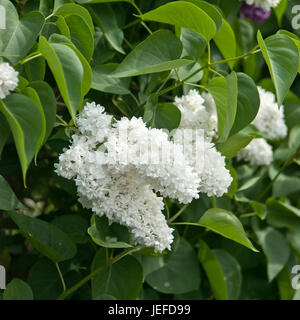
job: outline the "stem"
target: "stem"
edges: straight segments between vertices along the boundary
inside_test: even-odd
[[[156,93],[157,93],[158,95],[161,90],[165,85],[169,79],[171,75],[171,72],[169,72],[168,76],[167,76],[159,88]]]
[[[214,196],[212,196],[211,198],[210,196],[211,204],[212,208],[216,208],[216,200]]]
[[[238,217],[240,218],[244,218],[254,216],[257,214],[253,212],[250,213],[242,214]]]
[[[56,114],[56,118],[60,120],[60,122],[64,125],[62,126],[69,127],[69,124],[67,122],[62,119],[62,117]]]
[[[181,208],[174,216],[169,219],[168,220],[168,224],[172,223],[175,219],[179,217],[184,210],[189,206],[189,202],[188,204],[186,204],[183,206]]]
[[[273,178],[269,184],[262,193],[258,196],[256,200],[258,201],[263,198],[263,197],[269,190],[273,185],[280,175],[285,169],[285,168],[291,164],[291,163],[290,159],[287,159],[274,178]]]
[[[232,61],[239,60],[249,55],[255,54],[261,51],[259,48],[258,50],[252,51],[249,52],[240,56],[235,57],[226,59],[211,63],[210,66],[213,66],[214,65],[226,63]]]
[[[202,89],[206,91],[208,91],[208,90],[205,86],[193,83],[187,82],[183,83],[186,85],[194,86]]]
[[[137,105],[138,107],[140,104],[140,103],[132,92],[130,92],[130,96],[133,98]]]
[[[210,43],[211,42],[207,41],[208,55],[208,65],[212,64],[211,63],[211,54]]]
[[[198,69],[190,75],[184,79],[174,85],[170,86],[165,89],[158,92],[158,94],[159,96],[164,94],[171,90],[172,90],[178,87],[183,84],[188,80],[194,76],[208,66],[204,66]]]
[[[208,70],[214,73],[220,77],[224,78],[224,76],[212,68],[208,67]]]
[[[137,249],[135,248],[131,248],[124,251],[112,259],[110,260],[108,264],[100,267],[95,270],[88,275],[72,287],[66,291],[61,294],[57,299],[59,300],[63,300],[64,299],[71,294],[77,290],[91,279],[96,276],[99,272],[103,271],[106,267],[108,267],[112,265],[131,252]]]
[[[152,34],[152,32],[149,27],[145,24],[145,22],[141,20],[141,22],[140,22],[143,27],[147,30],[150,35]]]
[[[22,65],[38,57],[42,56],[42,54],[40,53],[36,53],[32,54],[20,61],[16,64],[14,65],[16,66],[20,64]]]
[[[57,269],[62,283],[63,289],[63,293],[66,292],[66,287],[62,272],[61,271],[59,266],[58,263],[55,263]]]
[[[131,3],[134,8],[135,8],[139,15],[143,15],[143,14],[137,5],[132,1],[132,3],[130,0],[130,5]],[[141,19],[140,22],[143,27],[150,33],[148,34],[152,34],[152,32],[149,27],[145,24],[143,20],[140,18]]]
[[[180,76],[179,75],[177,69],[174,69],[176,76],[178,81],[181,82]]]
[[[170,213],[168,205],[166,200],[164,198],[164,202],[166,210],[167,216],[167,220],[171,219],[170,218]]]

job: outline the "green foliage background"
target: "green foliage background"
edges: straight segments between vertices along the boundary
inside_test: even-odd
[[[240,0],[208,1],[129,0],[125,1],[75,0],[40,0],[14,1],[0,0],[7,12],[7,29],[0,31],[0,57],[13,65],[20,75],[19,87],[0,103],[0,264],[6,267],[8,284],[6,290],[0,290],[0,299],[287,299],[300,299],[300,292],[291,287],[292,267],[300,263],[300,156],[300,82],[297,76],[299,66],[300,31],[291,29],[292,8],[298,2],[283,0],[264,24],[256,25],[246,19],[239,19]],[[227,194],[220,198],[210,198],[203,194],[189,205],[182,206],[167,198],[164,213],[175,230],[175,239],[170,252],[155,254],[151,248],[136,248],[131,245],[129,232],[119,224],[108,225],[106,218],[98,218],[78,204],[75,184],[54,174],[54,165],[74,130],[75,118],[86,101],[97,101],[118,119],[123,116],[140,117],[151,127],[173,129],[180,124],[180,112],[172,103],[174,97],[188,92],[192,88],[210,91],[217,104],[219,132],[217,147],[225,157],[234,180]],[[268,167],[250,166],[233,158],[238,151],[261,134],[250,125],[260,107],[256,84],[275,93],[279,104],[283,102],[289,134],[286,139],[273,143],[275,161]]]

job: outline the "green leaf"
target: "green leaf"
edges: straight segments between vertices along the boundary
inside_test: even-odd
[[[174,104],[170,103],[159,103],[155,109],[153,120],[153,124],[152,127],[159,128],[159,129],[163,128],[168,129],[170,132],[174,129],[178,128],[181,118],[181,113],[180,111]]]
[[[216,34],[213,39],[225,59],[229,59],[235,57],[236,55],[236,40],[235,35],[229,23],[224,19],[222,19],[222,25],[220,29]],[[231,69],[233,69],[235,62],[233,61],[229,61],[228,64],[229,65]]]
[[[219,208],[211,208],[206,211],[201,217],[198,223],[190,223],[188,222],[176,223],[176,225],[188,225],[206,227],[206,228],[215,232],[227,238],[239,243],[256,252],[258,252],[247,237],[243,226],[237,217],[232,213],[226,210]]]
[[[7,96],[5,100],[0,100],[0,110],[4,115],[11,129],[16,146],[22,169],[24,183],[26,186],[26,171],[35,153],[35,151],[42,133],[42,117],[39,109],[35,103],[29,98],[24,95],[14,93]]]
[[[16,278],[14,278],[7,286],[5,291],[4,292],[3,296],[3,300],[33,300],[33,293],[30,286],[27,283],[20,279]]]
[[[212,39],[216,32],[216,25],[213,19],[203,10],[194,4],[183,1],[177,1],[173,2],[170,2],[144,14],[139,16],[141,19],[165,23],[174,25],[179,27],[183,27],[191,30],[201,35],[204,39],[208,40]]]
[[[111,46],[117,51],[125,55],[125,53],[122,47],[122,43],[124,38],[124,33],[119,27],[117,19],[112,7],[106,3],[101,5],[97,5],[89,6],[88,9],[92,16],[95,22],[100,28],[102,31],[104,36]]]
[[[278,5],[274,8],[273,9],[278,22],[278,24],[280,27],[282,23],[282,19],[286,9],[287,8],[288,0],[281,0]]]
[[[260,101],[259,94],[255,83],[252,78],[245,74],[241,72],[237,73],[238,85],[237,109],[234,123],[231,130],[230,135],[232,135],[247,127],[255,118],[259,109]]]
[[[277,284],[279,291],[281,300],[292,300],[294,295],[294,291],[291,285],[292,280],[291,277],[291,273],[287,265],[282,270],[278,275],[276,279],[277,280]]]
[[[267,261],[267,270],[269,282],[270,282],[277,276],[287,263],[290,253],[290,249],[288,245],[287,241],[283,235],[278,231],[272,227],[268,227],[264,229],[260,229],[253,228],[258,238],[258,240],[263,249],[264,254],[266,255]]]
[[[32,244],[35,248],[54,262],[56,263],[62,261],[71,259],[76,253],[76,247],[67,235],[59,229],[53,225],[49,223],[39,219],[30,217],[23,214],[14,212],[9,213],[10,216],[20,229],[22,233]]]
[[[40,137],[36,146],[35,153],[35,161],[38,153],[38,152],[42,146],[45,138],[46,130],[46,120],[43,107],[42,107],[40,99],[37,93],[34,89],[30,87],[27,87],[23,89],[21,93],[23,94],[32,100],[38,108],[40,112],[42,120],[42,129]]]
[[[46,63],[44,57],[40,56],[42,57],[37,57],[31,60],[24,64],[24,68],[28,79],[30,82],[35,81],[44,80],[45,75],[46,71]],[[32,51],[37,51],[38,46],[37,44],[33,47]]]
[[[261,34],[258,30],[257,39],[260,47],[264,58],[268,66],[276,91],[277,101],[279,106],[281,105],[284,99],[296,76],[299,66],[299,55],[297,46],[294,43],[288,36],[280,34],[273,35],[269,37],[264,41]]]
[[[218,150],[219,151],[227,158],[231,158],[235,157],[238,152],[239,151],[245,147],[251,142],[254,137],[254,136],[243,132],[239,132],[229,137],[225,143],[218,143],[216,146]]]
[[[226,77],[218,77],[214,78],[210,81],[208,85],[208,89],[214,100],[216,105],[218,120],[218,133],[220,137],[218,142],[222,143],[226,141],[229,135],[231,129],[235,120],[237,109],[237,97],[238,93],[237,88],[237,76],[235,72],[233,72]]]
[[[203,37],[193,31],[190,30],[185,28],[181,28],[180,39],[183,45],[182,57],[187,56],[191,56],[197,59],[204,53],[206,46],[206,42]]]
[[[126,57],[112,74],[114,77],[126,77],[138,75],[165,71],[180,67],[189,64],[194,61],[180,58],[182,50],[182,45],[180,41],[171,31],[165,30],[158,30],[151,35],[145,40],[137,45]]]
[[[205,1],[199,0],[184,0],[184,2],[189,2],[195,5],[199,8],[201,9],[215,22],[217,31],[221,28],[222,24],[222,16],[220,12],[217,8],[217,7]]]
[[[86,219],[85,219],[77,213],[75,214],[67,214],[61,215],[57,217],[53,220],[51,222],[52,224],[60,229],[67,234],[74,243],[86,243],[88,238],[87,235],[88,223]]]
[[[289,135],[288,145],[289,147],[289,155],[292,156],[296,153],[300,146],[300,125],[297,125],[293,127]]]
[[[267,208],[267,220],[269,225],[279,228],[285,227],[291,229],[293,229],[298,226],[296,225],[300,226],[300,209],[289,204],[273,198],[269,198],[266,202]]]
[[[13,9],[9,7],[9,15],[6,23],[8,26],[13,18],[14,20],[8,29],[0,30],[0,38],[2,42],[2,49],[0,45],[0,51],[14,64],[24,58],[33,45],[37,37],[43,26],[44,22],[44,17],[41,13],[37,12],[32,12],[25,15],[19,20],[17,13],[12,13]]]
[[[126,94],[130,94],[129,86],[131,78],[120,78],[112,77],[111,74],[117,67],[119,65],[115,63],[109,63],[103,65],[97,66],[93,68],[93,77],[92,88],[99,91],[123,95]]]
[[[71,48],[77,55],[81,62],[83,69],[83,77],[81,85],[81,91],[83,96],[87,94],[89,91],[91,87],[92,83],[92,70],[90,65],[80,51],[71,43],[65,42],[66,38],[64,37],[60,38],[60,39],[52,37],[51,40],[55,43],[61,43]]]
[[[153,119],[155,112],[155,108],[158,103],[158,96],[154,93],[148,97],[148,98],[146,102],[144,110],[143,121],[148,124],[152,124],[153,123]]]
[[[91,31],[87,22],[80,16],[76,14],[72,14],[72,15],[65,16],[65,21],[67,24],[69,28],[71,40],[73,44],[77,47],[87,60],[88,62],[92,59],[94,48],[94,32]]]
[[[129,248],[133,246],[126,242],[124,241],[129,241],[127,232],[126,228],[123,227],[117,224],[109,225],[107,218],[103,216],[100,218],[94,214],[91,219],[91,225],[88,230],[88,233],[91,237],[94,242],[99,245],[108,248]]]
[[[252,208],[258,217],[262,220],[264,220],[266,218],[267,214],[267,208],[265,204],[255,201],[251,201],[250,204]]]
[[[298,48],[299,58],[299,62],[298,73],[300,73],[300,38],[294,33],[290,32],[286,30],[280,30],[276,33],[279,34],[280,34],[288,36],[294,43],[297,47]]]
[[[0,161],[1,159],[1,155],[4,147],[11,133],[10,130],[9,126],[3,114],[0,113]]]
[[[134,1],[132,0],[75,0],[77,3],[82,4],[91,4],[102,3],[119,2],[123,2],[134,3]]]
[[[84,70],[81,61],[75,51],[69,46],[59,43],[50,43],[41,35],[39,42],[39,49],[46,59],[58,86],[61,94],[72,118],[75,123],[75,116],[78,109],[81,105],[83,100],[82,83],[84,79]]]
[[[293,175],[291,176],[281,173],[274,183],[273,184],[273,189],[272,187],[273,194],[271,194],[275,197],[278,197],[285,196],[298,192],[300,189],[300,177]],[[279,168],[273,165],[269,167],[269,173],[271,180],[275,177],[279,170]]]
[[[27,280],[32,289],[35,300],[52,300],[56,299],[60,295],[63,290],[62,284],[58,272],[54,263],[46,258],[44,257],[40,259],[30,268]]]
[[[148,274],[145,281],[154,289],[163,293],[171,293],[176,294],[189,292],[198,289],[200,284],[200,273],[196,255],[192,247],[184,238],[181,237],[177,248],[169,257],[164,257],[165,262],[163,266]],[[156,257],[151,259],[157,259]]]
[[[42,81],[35,81],[30,83],[30,87],[34,89],[38,95],[42,106],[46,121],[46,130],[45,134],[44,143],[46,142],[51,133],[55,123],[56,117],[56,99],[53,91],[51,87],[46,82]]]
[[[240,293],[242,281],[241,268],[237,260],[226,251],[225,250],[217,249],[211,250],[203,240],[200,240],[198,257],[201,262],[204,269],[209,280],[214,295],[217,300],[234,300],[238,298]]]
[[[18,199],[13,191],[10,186],[2,176],[0,174],[0,210],[4,210],[8,211],[16,209],[23,209],[24,207],[23,205]]]
[[[68,3],[54,9],[55,16],[56,15],[60,15],[64,17],[65,18],[71,15],[77,15],[81,17],[87,24],[90,30],[91,34],[94,34],[94,27],[92,19],[87,9],[86,9],[82,6],[76,4],[70,3]]]
[[[112,296],[119,300],[127,300],[136,299],[142,286],[143,272],[141,265],[134,257],[127,255],[111,266],[106,267],[106,258],[105,249],[100,249],[96,254],[92,264],[92,272],[103,266],[103,270],[99,272],[96,276],[92,278],[92,296],[94,300],[101,299],[104,294]]]

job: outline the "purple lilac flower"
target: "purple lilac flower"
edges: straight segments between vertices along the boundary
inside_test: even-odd
[[[270,17],[271,11],[267,11],[257,7],[253,5],[249,5],[245,3],[244,2],[241,8],[240,15],[241,18],[246,18],[244,17],[250,18],[253,22],[258,24],[262,23],[267,19]]]

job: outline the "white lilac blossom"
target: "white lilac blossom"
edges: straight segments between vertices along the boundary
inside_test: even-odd
[[[216,150],[215,145],[211,142],[214,137],[217,137],[217,132],[218,122],[215,102],[210,94],[204,92],[201,96],[197,90],[190,90],[188,94],[181,97],[175,97],[175,103],[181,111],[182,117],[179,128],[172,133],[175,144],[184,144],[184,153],[189,165],[191,166],[201,181],[199,191],[205,193],[209,196],[221,196],[226,193],[233,179],[225,166],[225,158]],[[187,129],[191,129],[192,138],[188,139],[184,138],[187,133]]]
[[[287,133],[287,127],[285,123],[284,116],[284,107],[280,105],[279,109],[275,100],[275,96],[273,93],[266,91],[260,87],[258,87],[260,98],[260,105],[259,110],[255,118],[252,123],[259,130],[264,134],[271,140],[277,140],[286,137]]]
[[[104,108],[94,103],[88,103],[78,118],[78,132],[72,136],[71,146],[59,156],[59,163],[55,165],[57,174],[69,179],[74,179],[81,204],[85,207],[90,209],[98,215],[106,215],[110,223],[115,222],[126,225],[131,232],[135,243],[147,246],[153,246],[156,251],[168,250],[173,240],[172,233],[173,229],[169,228],[162,212],[163,206],[162,198],[157,196],[153,191],[158,191],[163,195],[175,198],[182,202],[187,203],[198,197],[199,185],[200,181],[197,175],[188,164],[182,151],[182,147],[168,140],[168,135],[161,130],[147,128],[141,119],[133,118],[129,120],[125,118],[114,122],[112,117],[104,113]],[[146,148],[157,162],[152,163],[153,158],[145,157]],[[160,157],[167,156],[171,149],[169,162],[164,162]]]
[[[124,117],[114,125],[116,133],[111,135],[105,145],[108,151],[108,157],[110,165],[112,171],[118,173],[124,173],[134,168],[139,175],[157,191],[163,196],[175,199],[182,203],[190,203],[194,198],[198,198],[198,187],[200,182],[192,167],[189,166],[187,161],[184,156],[183,147],[170,141],[167,133],[160,129],[148,129],[142,119],[134,117],[130,120]]]
[[[251,141],[248,145],[237,153],[237,158],[238,160],[242,160],[242,159],[248,162],[252,165],[268,165],[272,162],[273,158],[272,147],[268,144],[266,140],[262,138],[256,138]]]
[[[281,0],[245,0],[246,4],[251,5],[253,5],[257,7],[267,11],[271,10],[271,8],[275,8],[279,4]]]
[[[79,176],[75,179],[79,195],[79,200],[85,208],[90,208],[99,216],[105,215],[111,223],[116,222],[126,226],[131,233],[134,244],[141,245],[148,247],[154,247],[156,251],[160,252],[166,249],[170,250],[170,246],[173,240],[172,229],[168,227],[166,220],[162,212],[164,205],[163,198],[157,196],[149,185],[145,184],[134,171],[123,174],[114,175],[104,170],[102,178],[92,180],[93,177],[89,173],[87,177]]]
[[[188,92],[188,94],[181,97],[175,97],[175,105],[180,109],[181,113],[181,120],[179,128],[198,129],[203,129],[206,136],[211,137],[215,135],[217,128],[217,121],[216,112],[213,107],[211,101],[206,94],[205,99],[201,96],[197,90],[193,89]]]
[[[18,83],[18,72],[13,69],[8,63],[4,62],[5,63],[0,63],[0,99],[4,99],[6,96],[10,94],[10,91],[12,91],[17,87]]]
[[[192,131],[193,137],[188,141],[182,137],[186,134],[186,129],[176,129],[172,134],[175,143],[180,143],[180,141],[185,141],[185,147],[184,152],[189,164],[197,175],[201,182],[200,184],[199,191],[211,196],[215,196],[219,197],[226,193],[233,179],[232,178],[229,171],[225,166],[225,157],[218,152],[214,145],[201,129],[195,130]]]

